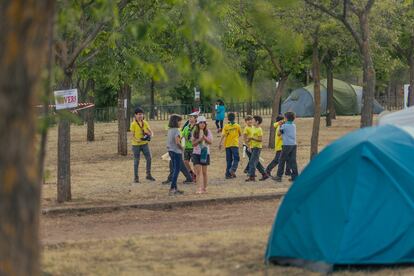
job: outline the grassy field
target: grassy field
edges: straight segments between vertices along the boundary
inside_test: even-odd
[[[268,237],[279,201],[271,200],[259,202],[242,202],[231,204],[220,204],[155,211],[134,209],[95,214],[80,214],[42,215],[41,220],[41,233],[43,248],[43,275],[289,275],[318,275],[298,268],[263,265],[263,257]],[[168,163],[160,159],[165,152],[165,122],[152,122],[156,135],[151,144],[153,155],[153,175],[159,180],[154,183],[144,182],[138,185],[132,185],[132,156],[123,157],[117,156],[117,131],[115,123],[96,124],[96,142],[90,143],[85,142],[86,130],[84,126],[72,126],[72,181],[73,201],[62,206],[97,205],[110,203],[147,202],[248,195],[286,191],[290,186],[286,180],[280,185],[271,180],[249,184],[244,183],[244,176],[239,173],[239,178],[229,181],[224,180],[225,155],[217,149],[217,137],[212,149],[212,164],[209,168],[210,180],[209,193],[203,196],[195,195],[195,185],[180,186],[186,191],[183,197],[171,197],[167,195],[168,187],[160,184],[168,174]],[[48,151],[46,168],[48,176],[43,189],[43,207],[56,206],[56,129],[51,129],[49,136]],[[321,127],[320,142],[321,149],[333,140],[357,128],[359,124],[359,117],[339,117],[331,128]],[[298,159],[300,169],[308,164],[312,119],[298,119]],[[414,269],[407,267],[360,270],[350,268],[336,271],[334,275],[414,275]],[[273,152],[266,148],[262,154],[266,164],[273,158]],[[263,126],[270,124],[268,118]],[[242,167],[247,163],[243,159]]]
[[[86,126],[72,126],[71,130],[72,201],[62,206],[92,205],[175,200],[258,194],[286,191],[290,184],[286,179],[281,183],[277,184],[272,180],[250,184],[243,183],[245,178],[241,168],[238,172],[238,178],[231,180],[224,180],[225,160],[225,155],[223,151],[219,151],[218,146],[219,137],[216,136],[212,147],[208,194],[204,195],[195,195],[196,185],[180,185],[186,195],[172,198],[168,196],[168,186],[161,185],[162,181],[166,179],[168,172],[168,162],[161,160],[161,156],[166,152],[165,142],[166,138],[165,122],[150,122],[155,134],[151,147],[153,158],[153,174],[157,181],[152,183],[146,181],[144,169],[145,163],[144,159],[140,165],[140,172],[142,184],[132,186],[133,172],[133,159],[129,148],[129,156],[117,156],[117,123],[101,123],[96,125],[95,130],[96,141],[91,143],[86,142]],[[52,128],[49,133],[46,164],[46,180],[43,188],[42,203],[43,207],[49,207],[56,206],[57,139],[57,128]],[[323,119],[320,134],[320,149],[330,142],[359,127],[359,117],[337,117],[332,128],[325,128]],[[308,163],[312,122],[312,118],[297,119],[298,147],[298,161],[300,170]],[[274,155],[273,150],[265,148],[262,155],[266,165],[270,162]],[[269,118],[265,118],[263,125],[266,142],[269,134],[268,127],[270,123]],[[242,159],[240,168],[244,167],[247,163],[247,159]],[[210,120],[209,124],[212,128],[213,124]],[[184,180],[181,174],[179,180]]]
[[[165,211],[133,210],[114,212],[103,214],[51,216],[42,218],[42,233],[44,246],[43,263],[44,275],[288,275],[319,275],[299,268],[275,266],[265,266],[263,257],[268,237],[278,203],[276,200],[262,202],[248,202],[233,204],[220,204],[201,207],[181,208]],[[335,271],[334,275],[413,275],[414,271],[411,267],[403,268],[385,268],[378,270],[369,269],[359,270],[349,268]]]
[[[64,244],[46,247],[44,260],[45,274],[50,275],[284,275],[288,276],[311,275],[321,275],[298,268],[274,266],[265,266],[263,260],[267,237],[267,229],[258,227],[246,230],[226,231],[217,231],[205,233],[190,233],[173,235],[149,236],[100,241],[92,241]],[[372,275],[390,276],[395,275],[414,275],[414,268],[388,268],[377,270],[346,269],[334,272],[334,275],[342,276],[351,275],[355,276]]]

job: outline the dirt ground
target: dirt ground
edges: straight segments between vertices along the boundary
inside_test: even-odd
[[[263,258],[269,234],[280,200],[248,201],[229,204],[224,203],[164,210],[125,209],[106,213],[88,214],[75,213],[55,215],[41,215],[41,238],[43,246],[42,265],[43,275],[289,275],[319,275],[298,268],[274,266],[265,267]],[[157,135],[151,145],[154,160],[153,173],[158,181],[154,183],[144,182],[138,185],[132,185],[132,156],[120,157],[116,155],[116,123],[96,124],[96,142],[85,143],[86,130],[84,126],[73,126],[72,131],[72,177],[73,201],[62,206],[96,205],[118,203],[186,200],[199,198],[194,185],[180,185],[185,192],[185,196],[171,197],[167,196],[168,187],[161,185],[168,172],[168,164],[160,158],[165,152],[165,122],[150,122]],[[286,191],[290,185],[286,180],[280,185],[271,180],[246,185],[243,175],[232,181],[224,181],[224,154],[217,149],[217,138],[212,149],[212,164],[209,168],[210,176],[209,193],[204,198],[248,195]],[[49,137],[47,164],[48,177],[43,188],[43,207],[56,207],[56,129],[51,129]],[[321,127],[320,148],[359,126],[359,117],[339,117],[331,128]],[[303,168],[308,162],[312,119],[298,119],[299,167]],[[414,269],[409,267],[391,267],[377,270],[373,269],[362,270],[349,268],[336,271],[334,275],[414,275]],[[266,164],[274,154],[270,149],[265,149],[263,155]],[[270,122],[266,118],[265,127]]]
[[[319,275],[298,268],[264,265],[263,258],[267,241],[279,202],[278,200],[256,201],[231,204],[219,204],[185,208],[178,208],[167,211],[131,210],[89,215],[77,215],[41,216],[41,235],[44,246],[43,259],[43,275],[50,275],[288,275]],[[388,268],[379,270],[364,270],[348,269],[334,272],[339,275],[414,275],[414,270],[409,268]]]
[[[168,176],[168,162],[161,160],[161,156],[166,152],[166,121],[161,122],[149,122],[155,133],[151,146],[153,158],[152,172],[157,181],[152,183],[145,180],[145,160],[141,161],[140,168],[141,184],[132,185],[133,173],[133,160],[130,148],[128,156],[117,156],[117,123],[98,123],[95,127],[95,133],[96,141],[91,143],[86,142],[86,126],[72,126],[71,135],[72,202],[59,205],[62,206],[76,206],[142,202],[166,201],[201,198],[209,198],[261,194],[286,191],[290,184],[286,179],[281,183],[276,184],[273,180],[246,184],[244,181],[245,177],[242,172],[247,163],[247,159],[242,159],[237,178],[232,180],[224,180],[225,160],[225,155],[223,151],[219,151],[218,146],[219,137],[215,137],[211,153],[211,165],[209,169],[209,182],[208,195],[195,195],[196,185],[182,185],[178,187],[185,191],[184,196],[174,197],[168,197],[168,191],[169,187],[160,183]],[[57,131],[56,127],[49,130],[46,164],[46,179],[43,187],[42,204],[43,208],[57,206],[56,199],[57,147]],[[360,116],[353,117],[338,117],[330,128],[326,128],[322,119],[319,143],[321,149],[330,142],[347,133],[359,127]],[[312,122],[311,118],[297,119],[298,153],[298,163],[300,170],[308,163]],[[267,148],[263,150],[262,157],[266,166],[272,159],[275,152]],[[266,117],[263,124],[266,142],[268,140],[270,120]],[[181,174],[178,178],[180,182],[184,180]],[[209,121],[209,126],[213,128],[213,122]]]

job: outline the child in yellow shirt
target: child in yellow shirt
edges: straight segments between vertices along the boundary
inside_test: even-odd
[[[151,152],[149,146],[149,142],[153,134],[148,123],[144,118],[144,111],[140,108],[136,108],[135,111],[134,121],[131,123],[130,130],[132,134],[131,141],[132,145],[132,149],[134,157],[134,182],[139,184],[138,169],[140,161],[140,155],[142,151],[146,160],[146,179],[151,181],[155,181],[151,174],[151,169],[152,157]]]
[[[219,148],[221,150],[223,141],[225,146],[226,152],[226,161],[227,165],[226,169],[225,178],[227,179],[236,178],[236,173],[240,159],[239,150],[239,138],[241,135],[241,128],[239,124],[235,123],[235,113],[228,113],[228,123],[223,127],[221,139],[219,144]]]
[[[269,164],[266,169],[266,171],[269,176],[271,175],[271,171],[278,165],[280,157],[282,150],[283,140],[282,142],[282,137],[278,135],[280,127],[284,122],[284,118],[282,115],[278,115],[276,119],[276,121],[273,126],[274,126],[276,135],[275,136],[275,151],[276,153],[274,158]]]
[[[249,144],[249,151],[247,151],[249,158],[249,165],[248,174],[249,178],[245,182],[250,182],[255,181],[255,176],[256,167],[262,175],[261,182],[269,178],[269,177],[260,161],[260,155],[262,148],[263,135],[263,131],[260,126],[263,120],[261,116],[253,116],[253,128],[245,129],[246,135],[245,139]],[[250,150],[250,155],[249,153]]]

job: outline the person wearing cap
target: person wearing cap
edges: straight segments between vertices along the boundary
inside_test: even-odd
[[[182,138],[183,138],[185,142],[184,151],[184,163],[187,169],[190,173],[191,174],[194,181],[195,181],[196,175],[192,168],[191,167],[190,163],[192,156],[193,150],[192,137],[192,133],[196,125],[199,112],[194,112],[190,114],[189,115],[188,125],[184,126],[181,132]]]
[[[207,127],[206,117],[200,115],[197,119],[197,123],[194,129],[192,137],[193,151],[192,157],[192,161],[194,165],[196,174],[196,181],[199,187],[199,189],[197,193],[201,194],[206,192],[207,185],[208,181],[207,172],[207,167],[210,163],[210,151],[209,147],[212,143],[213,138],[212,133]]]
[[[151,152],[149,146],[149,142],[153,134],[148,122],[144,118],[144,111],[140,108],[136,108],[134,114],[135,112],[134,120],[131,124],[130,129],[132,135],[131,139],[133,155],[134,155],[134,182],[139,183],[138,169],[139,167],[140,157],[141,151],[144,155],[146,160],[146,179],[151,181],[155,181],[151,174],[151,165],[152,159]]]

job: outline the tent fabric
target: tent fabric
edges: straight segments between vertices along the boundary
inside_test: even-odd
[[[349,84],[340,80],[334,79],[333,83],[334,89],[334,102],[335,110],[337,115],[355,115],[361,113],[362,99],[362,87]],[[284,113],[288,111],[294,111],[298,117],[311,117],[314,113],[314,98],[313,83],[311,85],[294,90],[284,102],[282,103],[281,112]],[[321,81],[321,114],[326,116],[327,104],[327,80],[325,79]],[[376,100],[374,103],[374,113],[378,114],[384,110]]]
[[[358,114],[358,105],[357,96],[355,91],[351,85],[347,83],[340,80],[335,79],[333,80],[334,94],[334,103],[336,114],[341,115],[353,115]],[[324,87],[327,94],[327,80],[325,79],[320,82]]]
[[[313,95],[313,85],[309,85],[309,86],[302,88],[297,89],[292,92],[282,105],[282,113],[288,111],[295,110],[296,116],[301,117],[306,117],[313,116],[314,112]],[[321,113],[324,114],[326,113],[326,93],[321,93]]]
[[[357,97],[358,107],[358,114],[361,114],[362,104],[363,89],[361,86],[351,85],[356,93]],[[379,114],[384,111],[384,109],[379,102],[375,99],[374,100],[374,106],[373,108],[374,114]]]
[[[414,169],[414,127],[410,131],[391,125],[360,129],[347,135],[328,146],[317,156],[310,163],[296,180],[286,195],[278,211],[269,239],[265,257],[265,261],[282,264],[301,265],[322,272],[327,272],[335,265],[364,265],[410,263],[414,262]]]
[[[380,125],[391,124],[401,126],[409,126],[414,127],[414,106],[401,111],[390,113],[380,117],[378,124]]]

